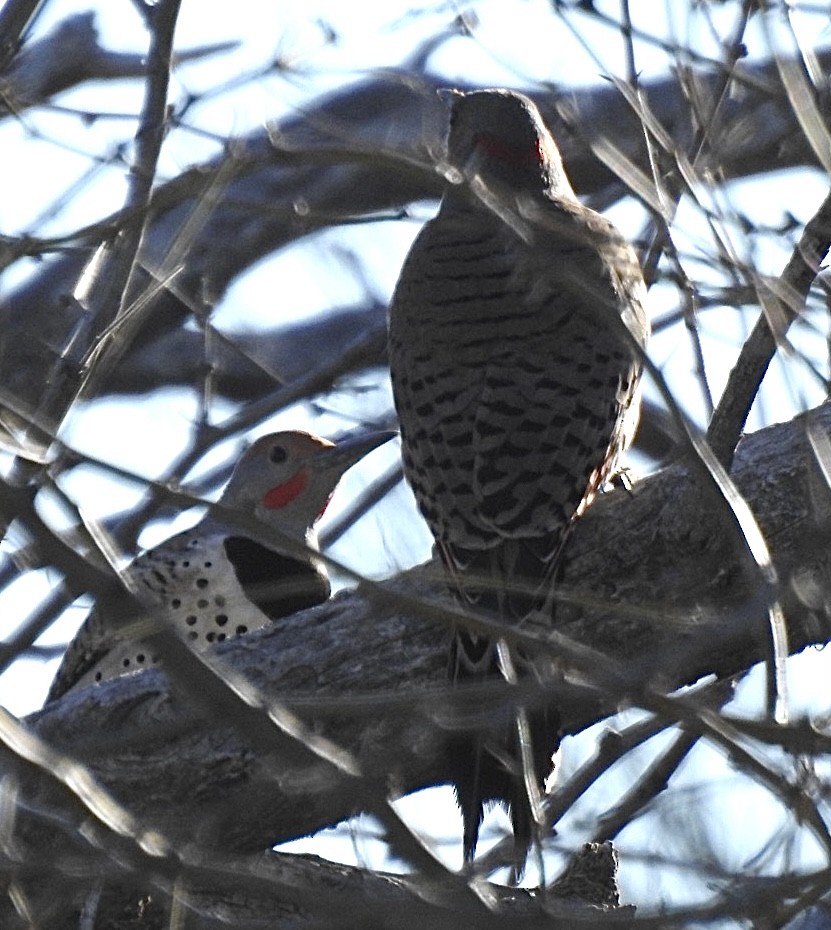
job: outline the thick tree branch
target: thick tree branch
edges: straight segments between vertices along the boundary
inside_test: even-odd
[[[382,585],[363,584],[356,592],[217,650],[231,677],[245,680],[243,703],[219,682],[207,689],[189,654],[168,661],[169,677],[157,670],[68,696],[26,722],[45,743],[47,764],[30,765],[0,724],[0,759],[15,818],[0,851],[17,902],[29,897],[38,914],[66,889],[79,907],[98,881],[159,890],[217,914],[261,920],[283,927],[334,923],[348,905],[359,926],[488,926],[492,918],[459,877],[445,876],[426,853],[416,880],[400,880],[277,855],[256,864],[247,855],[367,809],[379,812],[393,849],[416,861],[419,850],[384,806],[387,798],[454,779],[465,760],[454,752],[454,734],[463,726],[478,726],[506,701],[554,700],[567,733],[575,733],[629,705],[649,712],[631,745],[678,721],[677,756],[695,739],[708,739],[795,810],[827,849],[831,841],[814,800],[759,757],[742,756],[749,740],[807,754],[829,751],[829,740],[804,721],[787,728],[708,713],[701,695],[672,692],[709,674],[727,678],[766,657],[769,591],[748,569],[743,541],[726,528],[723,509],[681,463],[625,492],[604,496],[577,528],[561,588],[556,631],[510,631],[550,659],[539,686],[448,689],[445,683],[445,637],[452,613],[438,569],[428,565]],[[152,191],[145,185],[140,203],[59,243],[7,242],[7,256],[75,246],[10,296],[0,313],[0,402],[31,412],[78,324],[78,307],[61,294],[72,291],[90,250],[122,231],[147,223],[129,298],[150,296],[138,336],[105,390],[144,391],[156,384],[199,385],[209,367],[222,394],[254,401],[232,422],[241,429],[278,403],[330,387],[343,374],[384,361],[384,307],[378,303],[280,332],[275,339],[187,331],[180,324],[194,312],[207,328],[207,312],[235,276],[263,255],[315,231],[438,195],[446,114],[433,92],[439,78],[402,73],[354,86],[231,147],[214,161]],[[830,640],[828,483],[816,458],[831,427],[828,407],[747,439],[740,445],[733,477],[753,508],[774,560],[793,650]],[[691,97],[723,87],[726,77],[714,68],[643,86],[649,114],[635,111],[612,85],[540,99],[579,190],[616,199],[625,189],[614,170],[649,188],[642,119],[654,120],[671,144],[661,155],[668,163],[696,137]],[[815,161],[782,86],[777,64],[737,68],[695,167],[729,176]],[[548,922],[537,901],[495,893],[495,900],[529,927]],[[580,787],[565,783],[548,800],[553,820]],[[616,813],[626,821],[647,799],[635,793]],[[163,273],[172,254],[182,271],[172,281]],[[70,764],[73,757],[87,764],[96,781]],[[9,517],[15,512],[16,489],[7,488]],[[0,902],[0,926],[12,925]],[[667,769],[654,771],[657,791]],[[732,448],[736,422],[725,430]]]
[[[742,546],[725,536],[710,499],[679,465],[639,483],[632,496],[620,491],[606,496],[589,511],[574,536],[564,586],[571,603],[561,609],[559,631],[577,646],[600,650],[615,663],[614,683],[572,657],[549,689],[561,708],[565,732],[577,732],[627,702],[638,703],[645,687],[669,691],[707,675],[730,676],[765,657],[766,601],[743,589]],[[351,753],[375,780],[383,769],[390,791],[398,794],[451,779],[456,763],[444,744],[457,708],[484,695],[449,695],[443,685],[446,614],[434,605],[425,612],[412,609],[428,591],[442,591],[430,565],[377,587],[368,585],[266,631],[225,644],[217,654],[258,693],[276,699]],[[257,758],[242,734],[173,697],[161,672],[149,672],[70,695],[36,715],[30,723],[55,746],[89,762],[102,780],[146,824],[162,823],[175,842],[196,837],[225,846],[255,849],[334,823],[353,812],[356,796],[302,762],[280,770],[280,760]],[[831,528],[817,516],[828,511],[816,501],[828,492],[804,434],[805,417],[748,437],[739,448],[734,479],[749,501],[773,551],[793,651],[830,639],[827,543]],[[831,404],[808,414],[816,429],[831,432]]]
[[[48,746],[88,764],[101,786],[129,811],[135,827],[118,841],[43,769],[18,773],[16,837],[25,862],[76,862],[73,889],[88,888],[90,873],[118,881],[126,866],[140,883],[165,889],[177,874],[198,890],[202,878],[191,867],[224,853],[235,857],[341,820],[362,807],[367,788],[396,795],[452,779],[460,760],[453,754],[451,733],[489,700],[505,698],[493,689],[449,690],[444,685],[446,614],[439,574],[429,564],[379,586],[369,584],[266,631],[224,644],[216,653],[258,698],[261,716],[213,711],[187,697],[187,680],[178,676],[173,690],[161,671],[150,671],[71,694],[30,718],[29,724]],[[678,720],[708,738],[708,723],[691,702],[673,703],[660,696],[706,675],[730,676],[765,657],[767,597],[745,589],[744,547],[722,533],[722,516],[680,464],[639,483],[632,494],[620,491],[602,497],[581,522],[573,538],[560,607],[553,652],[562,657],[546,693],[561,709],[565,732],[575,733],[627,703],[650,708],[659,726]],[[793,650],[831,639],[828,557],[828,489],[805,433],[808,422],[816,435],[831,433],[831,404],[745,439],[739,448],[733,478],[753,508],[774,556]],[[788,728],[733,720],[717,736],[729,751],[744,751],[730,731],[803,753],[828,752],[828,740],[803,722]],[[156,829],[173,850],[202,849],[201,858],[147,863],[135,843]],[[306,747],[323,739],[345,750],[358,767],[346,780]],[[793,800],[795,789],[762,765],[757,775],[772,790]],[[303,905],[294,892],[278,886],[274,892],[287,916]],[[25,868],[20,878],[36,906],[43,881],[27,883]],[[278,722],[273,751],[267,750],[268,713]],[[19,765],[7,751],[5,769],[14,773]],[[305,875],[298,887],[315,888],[314,875]],[[377,888],[364,885],[367,908]],[[93,784],[85,788],[104,809]],[[268,888],[251,892],[272,901]],[[320,865],[323,877],[338,869]],[[81,861],[93,872],[76,871]]]
[[[761,314],[743,347],[708,429],[708,442],[719,461],[729,469],[734,449],[777,346],[785,337],[790,324],[803,311],[810,288],[831,245],[831,192],[805,228],[798,244],[780,277],[774,282],[759,281],[758,289]]]
[[[57,94],[90,80],[109,80],[146,77],[147,60],[145,55],[110,51],[100,46],[93,12],[84,12],[69,17],[61,22],[44,38],[26,45],[16,56],[0,79],[0,116],[14,114],[41,103],[46,103]],[[173,59],[177,65],[233,49],[236,43],[226,42],[178,52]],[[10,23],[11,35],[7,42],[19,37],[24,23]],[[5,7],[33,7],[33,3],[8,3]],[[25,19],[30,14],[25,8],[20,15]]]

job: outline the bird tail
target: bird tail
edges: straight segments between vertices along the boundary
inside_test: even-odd
[[[503,681],[512,691],[510,699],[495,690],[478,709],[455,744],[458,752],[456,792],[463,819],[463,845],[466,862],[473,860],[486,804],[497,802],[509,809],[514,833],[514,876],[520,879],[529,853],[543,837],[542,785],[550,774],[558,742],[559,717],[543,693],[535,693],[535,683],[540,680],[534,664],[521,648],[509,647],[505,640],[491,640],[461,626],[454,630],[450,655],[450,679],[457,684]],[[456,551],[453,562],[460,571],[452,572],[461,603],[514,626],[526,623],[535,616],[534,605],[547,602],[550,583],[547,569],[534,559],[535,580],[523,583],[521,570],[508,582],[495,580],[494,563],[495,553],[465,553],[464,561]],[[512,568],[527,568],[518,564],[514,553],[511,558]],[[548,625],[551,621],[536,611],[536,616]]]

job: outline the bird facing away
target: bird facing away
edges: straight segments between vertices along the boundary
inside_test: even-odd
[[[317,543],[314,528],[344,472],[370,451],[395,436],[394,432],[367,433],[336,444],[304,432],[286,431],[260,437],[242,454],[217,505],[198,524],[139,556],[126,570],[135,595],[152,609],[152,616],[172,626],[195,651],[259,628],[272,621],[326,601],[331,593],[325,567],[315,558]],[[85,621],[68,649],[52,683],[46,702],[55,700],[69,690],[134,672],[156,663],[157,657],[135,632],[135,617],[127,620],[128,629],[97,607]],[[261,542],[224,516],[229,509],[242,520],[255,521],[262,526]],[[282,552],[278,533],[307,548],[299,553],[296,546]]]
[[[404,469],[460,604],[513,627],[553,623],[552,590],[568,532],[610,475],[635,432],[639,411],[638,382],[649,329],[644,310],[645,285],[635,252],[608,220],[578,202],[565,174],[558,148],[535,106],[527,97],[503,89],[452,94],[446,186],[438,213],[421,231],[407,256],[390,304],[389,351],[393,391],[400,422]],[[485,803],[496,800],[511,807],[518,870],[543,829],[540,787],[550,771],[559,736],[556,710],[541,701],[516,712],[490,702],[482,711],[488,722],[459,742],[467,765],[455,788],[463,815],[465,859],[473,860]],[[450,677],[457,682],[495,677],[531,681],[534,673],[528,652],[476,634],[459,624],[451,642]]]

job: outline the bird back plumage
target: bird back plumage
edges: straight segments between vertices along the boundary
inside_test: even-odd
[[[636,254],[609,221],[578,203],[565,176],[557,147],[530,100],[506,91],[485,91],[455,97],[448,152],[453,169],[437,216],[423,227],[404,263],[390,308],[389,349],[393,388],[401,429],[404,468],[461,604],[518,629],[528,623],[552,624],[551,599],[569,531],[617,466],[619,456],[631,440],[638,418],[637,388],[648,327],[643,306],[645,290]],[[542,698],[517,714],[492,707],[493,729],[460,739],[461,751],[470,755],[468,771],[456,785],[465,824],[465,854],[473,858],[484,804],[494,799],[510,804],[519,860],[539,833],[539,812],[534,810],[522,761],[531,763],[538,785],[546,777],[558,739],[557,711]],[[506,661],[525,682],[534,680],[533,656],[471,632],[460,624],[454,633],[450,659],[451,677],[457,682],[507,676]]]

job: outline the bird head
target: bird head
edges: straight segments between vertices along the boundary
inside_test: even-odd
[[[312,542],[314,525],[325,510],[342,475],[362,457],[397,434],[392,431],[365,433],[336,443],[301,431],[286,431],[266,435],[256,440],[246,451],[237,463],[220,503],[252,517],[303,542]]]
[[[477,174],[486,182],[493,182],[533,194],[545,191],[574,196],[564,170],[559,151],[535,104],[527,96],[504,89],[492,89],[465,93],[454,91],[448,95],[451,103],[450,129],[448,139],[448,157],[451,165],[468,179]]]

